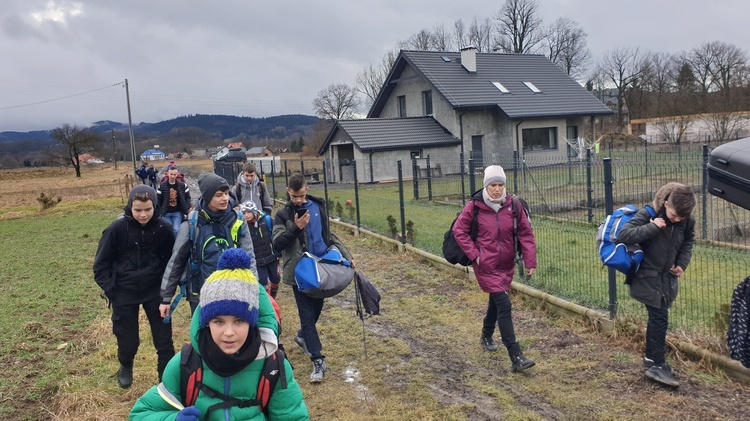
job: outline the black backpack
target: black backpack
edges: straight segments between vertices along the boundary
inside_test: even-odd
[[[287,389],[284,360],[285,362],[286,356],[281,345],[275,353],[266,359],[260,377],[255,399],[244,400],[225,395],[209,387],[202,383],[203,375],[202,359],[199,353],[195,352],[190,342],[183,344],[180,360],[180,389],[181,403],[186,407],[194,405],[200,392],[212,398],[217,398],[223,401],[209,407],[203,415],[207,420],[210,412],[217,409],[223,409],[235,406],[244,407],[259,405],[260,410],[268,417],[268,404],[277,384],[281,379],[282,389]]]
[[[445,259],[452,264],[459,264],[463,266],[470,266],[471,262],[455,240],[452,229],[460,213],[459,212],[449,228],[445,233],[442,248],[442,252]],[[530,211],[526,201],[514,195],[510,196],[512,201],[513,223],[514,245],[517,264],[522,265],[522,252],[519,246],[519,242],[517,234],[519,211],[519,206],[523,207],[526,216],[530,221]],[[470,228],[470,236],[472,241],[476,241],[478,234],[478,216],[479,208],[474,200],[472,200],[474,213]]]

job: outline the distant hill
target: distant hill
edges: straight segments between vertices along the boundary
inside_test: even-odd
[[[156,123],[140,123],[134,126],[134,133],[140,137],[153,138],[168,134],[175,129],[186,128],[197,128],[213,134],[218,138],[224,139],[233,138],[243,134],[250,138],[267,139],[281,139],[304,135],[318,119],[314,116],[300,115],[284,115],[260,118],[229,116],[231,115],[197,115],[184,116]],[[0,142],[9,142],[27,140],[48,140],[51,129],[27,132],[0,132]],[[127,124],[105,120],[95,122],[90,126],[96,132],[120,131],[129,129]]]

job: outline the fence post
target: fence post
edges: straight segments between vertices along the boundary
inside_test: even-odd
[[[701,237],[702,241],[707,239],[707,201],[708,191],[707,187],[708,179],[707,164],[708,162],[709,148],[707,144],[702,144],[702,187],[701,191],[702,195],[702,220]]]
[[[405,216],[404,195],[403,176],[402,161],[398,159],[398,169],[399,191],[399,203],[400,211],[401,233],[401,245],[400,250],[403,250],[403,245],[406,241]]]
[[[604,170],[605,209],[607,215],[611,215],[614,209],[613,196],[613,188],[612,165],[611,158],[604,158],[603,162]],[[609,306],[610,319],[614,319],[616,317],[618,308],[617,295],[617,289],[616,272],[614,268],[608,267],[608,274]]]
[[[359,183],[358,180],[357,165],[357,161],[353,160],[352,162],[354,174],[354,186],[355,198],[356,220],[356,224],[357,228],[360,228],[360,216],[359,195],[359,191],[358,187]]]
[[[470,193],[468,194],[472,194],[476,191],[475,186],[476,188],[475,181],[475,166],[474,159],[470,157],[469,162],[469,183]]]
[[[591,170],[592,166],[592,152],[589,147],[586,151],[586,174],[587,196],[588,223],[592,223],[593,219],[593,215],[592,178]],[[610,160],[610,178],[611,176],[611,157]]]
[[[271,168],[271,174],[272,190],[273,198],[276,199],[277,195],[277,193],[275,183],[275,173],[276,175],[275,168],[275,161],[272,156],[270,168]]]
[[[432,187],[431,170],[430,159],[429,155],[427,156],[426,167],[428,186],[428,199],[431,203],[433,199],[432,192]]]
[[[647,139],[644,139],[644,154],[645,160],[644,158],[645,164],[645,177],[647,178],[649,177],[649,173],[648,154],[648,143],[649,143]]]
[[[518,176],[519,156],[519,152],[514,150],[514,154],[513,158],[514,162],[513,168],[514,182],[514,189],[513,194],[518,194]]]
[[[465,177],[464,154],[462,151],[460,154],[460,163],[461,185],[461,191],[462,207],[466,205],[465,182]]]
[[[285,186],[287,186],[289,185],[288,180],[288,164],[287,160],[284,160],[284,170]],[[286,198],[287,202],[290,198],[289,195],[287,192]]]
[[[304,161],[300,159],[300,164],[301,172],[303,176],[305,175],[304,162]]]
[[[419,200],[419,194],[418,171],[418,166],[416,158],[412,158],[413,188],[413,194],[414,200]]]
[[[326,212],[330,217],[331,213],[331,209],[328,208],[329,199],[328,190],[327,173],[326,168],[327,170],[326,162],[324,159],[322,162],[323,180],[324,186],[324,190],[325,204],[327,212]]]

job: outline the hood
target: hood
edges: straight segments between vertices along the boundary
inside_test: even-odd
[[[256,360],[265,358],[275,353],[278,348],[278,340],[273,330],[261,327],[259,329],[261,340],[261,346]],[[190,337],[191,343],[195,352],[199,352],[199,346],[198,335],[205,327],[200,326],[200,318],[201,306],[198,305],[192,317],[190,328]],[[261,298],[263,298],[263,294],[261,294]],[[206,334],[210,334],[208,331]]]
[[[151,187],[146,185],[137,185],[130,191],[128,196],[128,200],[126,204],[123,209],[125,216],[132,218],[132,211],[131,209],[133,200],[136,195],[143,194],[147,194],[149,198],[152,202],[154,209],[154,213],[155,217],[159,213],[158,206],[157,194],[155,190]],[[150,222],[155,219],[152,216],[152,218]]]
[[[250,188],[251,186],[258,185],[260,181],[259,177],[257,175],[254,179],[252,183],[245,180],[244,174],[240,174],[238,178],[237,179],[237,183],[246,188]]]
[[[667,197],[677,186],[681,186],[681,184],[676,182],[669,182],[659,188],[656,193],[652,202],[652,206],[655,212],[659,213]]]

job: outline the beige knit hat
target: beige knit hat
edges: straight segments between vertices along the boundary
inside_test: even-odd
[[[483,185],[485,188],[489,185],[494,182],[502,182],[504,185],[506,182],[506,176],[504,171],[502,167],[498,165],[492,165],[485,168],[484,173],[484,178]]]

